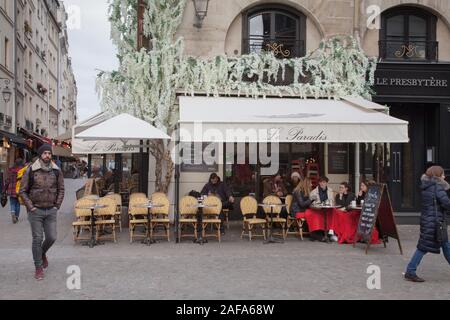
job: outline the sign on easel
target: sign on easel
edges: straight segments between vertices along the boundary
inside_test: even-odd
[[[366,254],[368,253],[375,228],[378,228],[379,234],[384,244],[385,248],[389,237],[397,240],[401,254],[403,255],[403,251],[401,245],[390,198],[386,184],[375,185],[369,186],[361,213],[360,219],[358,225],[354,246],[359,239],[366,244]]]

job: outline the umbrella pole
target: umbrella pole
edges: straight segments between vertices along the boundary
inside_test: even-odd
[[[174,214],[175,225],[176,243],[180,243],[181,240],[179,236],[179,227],[180,209],[180,205],[179,201],[180,195],[180,173],[179,154],[180,150],[179,149],[180,137],[179,128],[179,124],[178,127],[175,132],[177,132],[177,135],[175,143],[175,152],[174,156],[175,160],[175,216]]]

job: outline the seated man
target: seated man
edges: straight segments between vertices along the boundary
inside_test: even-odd
[[[310,199],[316,202],[323,203],[327,201],[329,201],[332,205],[334,201],[334,192],[329,186],[328,188],[329,179],[326,177],[321,177],[319,180],[319,186],[311,192],[310,197]]]
[[[221,181],[220,177],[215,173],[210,174],[209,182],[202,188],[201,195],[206,196],[217,196],[222,202],[222,209],[228,209],[232,211],[235,200],[231,193],[230,189],[228,187],[225,183]],[[221,227],[221,231],[224,235],[224,225],[222,222]],[[224,217],[223,212],[220,216],[223,223]]]
[[[346,182],[342,182],[339,188],[339,192],[336,196],[335,201],[336,205],[344,207],[340,210],[346,211],[346,209],[350,206],[352,201],[355,200],[355,195],[351,192],[350,191],[350,187],[348,183]]]

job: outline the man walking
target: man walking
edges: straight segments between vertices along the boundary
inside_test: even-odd
[[[56,236],[57,229],[56,224],[57,212],[60,208],[64,197],[64,179],[61,170],[51,161],[52,157],[52,147],[49,145],[43,145],[38,149],[39,158],[31,165],[23,176],[20,191],[20,195],[23,199],[28,212],[28,217],[31,227],[33,240],[32,247],[33,257],[36,269],[35,274],[37,280],[44,280],[44,269],[48,267],[48,262],[46,254],[56,240]]]
[[[7,179],[4,192],[6,192],[9,197],[12,222],[14,224],[18,223],[20,214],[21,207],[16,190],[17,180],[17,175],[19,171],[23,168],[23,160],[19,157],[15,162],[15,166],[8,170]]]

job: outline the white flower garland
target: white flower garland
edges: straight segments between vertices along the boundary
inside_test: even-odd
[[[366,56],[353,38],[341,36],[322,41],[318,49],[304,57],[289,59],[277,59],[272,53],[252,54],[236,57],[218,56],[207,60],[183,55],[184,43],[182,38],[174,39],[182,18],[186,0],[147,0],[147,9],[144,16],[144,34],[151,38],[152,49],[136,52],[137,24],[137,0],[110,0],[111,36],[119,51],[120,67],[116,72],[100,72],[97,82],[97,89],[99,93],[102,108],[117,113],[125,112],[133,114],[152,123],[169,134],[173,133],[178,117],[178,111],[175,105],[177,90],[183,90],[187,96],[205,92],[208,96],[231,95],[244,96],[253,98],[271,96],[309,98],[307,97],[337,99],[346,96],[361,96],[367,99],[371,98],[376,61]],[[274,85],[279,80],[285,80],[288,69],[293,71],[293,83],[285,85]]]

